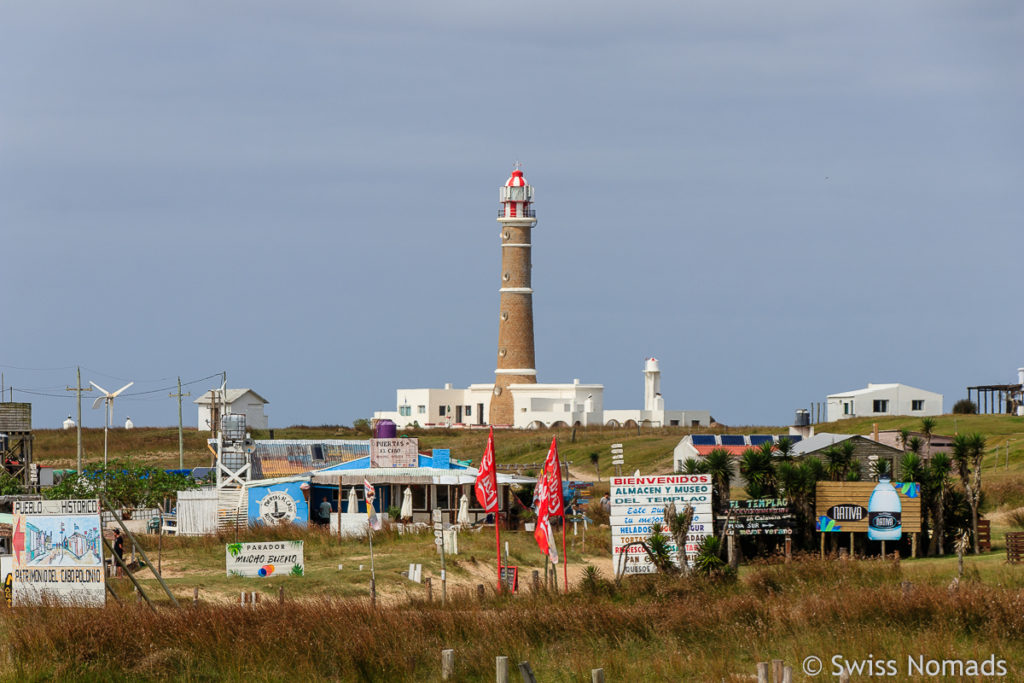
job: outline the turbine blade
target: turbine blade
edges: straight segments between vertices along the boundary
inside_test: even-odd
[[[134,384],[133,380],[132,382],[130,382],[126,385],[111,394],[111,397],[115,397],[128,388]]]
[[[90,384],[101,392],[105,394],[108,394],[109,392],[97,384],[91,381],[90,380]]]
[[[99,408],[100,403],[106,400],[106,396],[101,396],[97,398],[96,398],[93,403],[92,408],[95,409]]]

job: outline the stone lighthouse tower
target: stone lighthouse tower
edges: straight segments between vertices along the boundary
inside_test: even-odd
[[[502,259],[500,293],[498,350],[496,374],[493,393],[490,403],[489,422],[494,425],[514,425],[514,400],[508,387],[513,384],[533,384],[537,382],[535,364],[531,278],[531,232],[536,223],[535,212],[532,206],[533,188],[528,185],[518,165],[504,186],[500,188],[500,207],[498,219],[501,228]]]

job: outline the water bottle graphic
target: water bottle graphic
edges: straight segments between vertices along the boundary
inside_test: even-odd
[[[901,515],[901,503],[897,492],[890,482],[889,477],[884,477],[879,480],[870,497],[868,508],[868,536],[870,540],[885,541],[899,540],[902,534]]]

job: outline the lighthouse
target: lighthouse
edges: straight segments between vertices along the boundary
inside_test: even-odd
[[[532,205],[533,190],[517,165],[499,193],[500,208],[497,220],[500,226],[502,257],[500,282],[499,327],[496,375],[489,411],[489,422],[494,425],[513,425],[515,421],[513,398],[509,386],[515,384],[536,384],[531,277],[531,232],[537,221]]]

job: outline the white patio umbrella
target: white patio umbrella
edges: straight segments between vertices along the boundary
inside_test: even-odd
[[[400,512],[400,518],[404,520],[407,519],[411,519],[413,515],[413,500],[411,488],[407,486],[403,493],[403,500]]]
[[[358,511],[358,500],[357,496],[356,487],[354,486],[350,488],[348,497],[347,510],[348,514],[357,513]]]
[[[470,523],[469,516],[469,499],[464,491],[460,500],[459,509],[457,517],[457,523],[461,525],[467,525]]]

